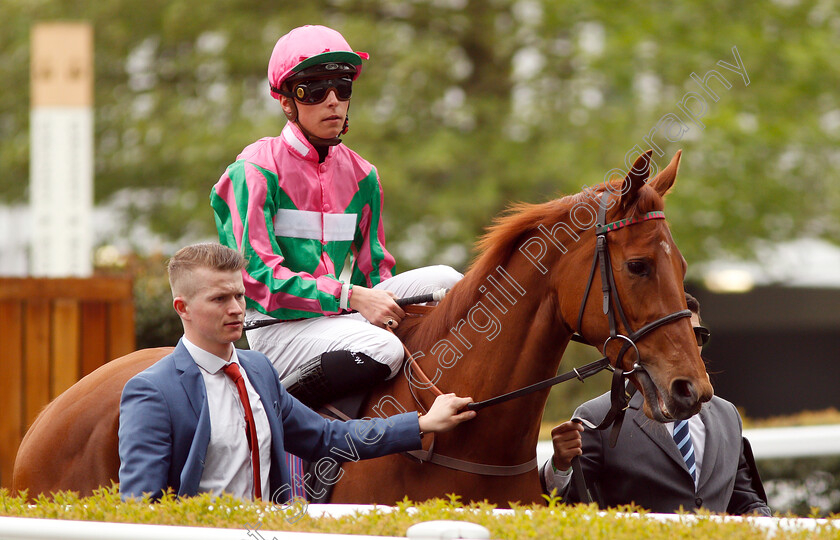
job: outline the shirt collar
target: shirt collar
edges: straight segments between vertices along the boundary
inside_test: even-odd
[[[188,351],[197,365],[205,371],[211,374],[215,374],[228,364],[228,361],[208,352],[194,344],[185,336],[181,339]],[[230,363],[239,363],[235,348],[234,347],[230,359]]]
[[[298,126],[294,122],[288,121],[282,131],[281,136],[290,148],[296,153],[304,159],[317,162],[319,159],[318,153],[314,147],[304,135]]]

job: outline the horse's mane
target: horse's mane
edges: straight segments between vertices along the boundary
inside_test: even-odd
[[[494,219],[493,223],[475,245],[476,256],[462,280],[453,288],[444,300],[446,307],[444,316],[432,317],[423,328],[422,336],[442,336],[455,326],[479,300],[479,284],[499,266],[504,266],[525,239],[533,236],[540,224],[549,228],[559,222],[571,225],[570,212],[575,205],[582,201],[588,202],[592,208],[597,208],[596,201],[607,188],[602,184],[586,194],[579,193],[536,204],[519,202],[511,205],[499,216]],[[608,211],[607,222],[641,215],[664,208],[663,200],[655,190],[648,186],[643,186],[629,208],[623,208],[619,202]],[[415,332],[420,322],[407,321],[400,333],[404,340],[408,340]],[[611,187],[613,193],[618,193],[621,188],[620,182],[614,182]],[[585,231],[577,227],[572,227],[581,237]]]

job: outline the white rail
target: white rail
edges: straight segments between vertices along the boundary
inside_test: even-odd
[[[405,537],[363,536],[332,534],[273,531],[252,531],[243,527],[239,529],[226,529],[195,527],[77,521],[68,521],[57,519],[43,519],[0,517],[0,537],[4,540],[244,540],[396,540],[401,540]]]
[[[840,455],[840,425],[821,425],[783,428],[772,428],[750,429],[744,430],[744,435],[750,442],[756,459],[817,457],[831,455]],[[552,456],[552,446],[550,441],[540,441],[537,446],[537,454],[540,465]]]
[[[840,455],[840,425],[822,425],[818,426],[811,426],[780,428],[748,429],[744,431],[744,435],[751,443],[756,459],[813,457],[831,455]]]

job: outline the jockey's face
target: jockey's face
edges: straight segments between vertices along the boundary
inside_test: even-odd
[[[233,342],[242,336],[245,308],[245,292],[241,272],[237,271],[232,272],[213,270],[206,268],[199,268],[191,272],[190,278],[194,281],[195,293],[188,297],[176,297],[173,304],[182,320],[186,337],[197,346],[226,360],[230,358]]]
[[[329,139],[339,136],[343,128],[350,101],[338,99],[336,88],[330,88],[324,101],[314,104],[307,104],[296,101],[295,105],[297,109],[297,120],[304,130],[310,134],[323,139]],[[281,95],[281,104],[284,109],[290,107],[291,98]]]

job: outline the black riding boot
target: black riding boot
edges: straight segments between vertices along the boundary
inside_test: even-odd
[[[316,408],[352,393],[353,394],[365,393],[371,388],[388,377],[390,370],[387,366],[372,359],[367,354],[343,350],[326,352],[312,359],[284,378],[281,382],[289,393],[311,408]]]

